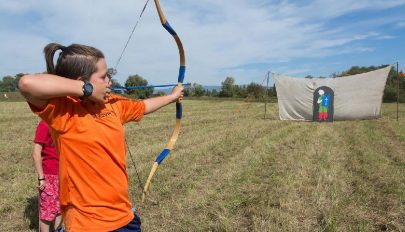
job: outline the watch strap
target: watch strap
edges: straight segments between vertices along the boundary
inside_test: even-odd
[[[84,83],[82,88],[83,94],[83,96],[79,98],[82,99],[83,101],[83,99],[88,97],[92,94],[93,90],[93,86],[92,85],[89,81],[85,80],[83,81]],[[90,91],[89,89],[90,86]]]

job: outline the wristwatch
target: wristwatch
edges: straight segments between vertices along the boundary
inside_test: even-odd
[[[93,86],[92,85],[89,81],[85,80],[84,81],[83,80],[84,84],[82,88],[83,92],[83,96],[81,98],[83,99],[88,97],[92,94],[93,90]]]

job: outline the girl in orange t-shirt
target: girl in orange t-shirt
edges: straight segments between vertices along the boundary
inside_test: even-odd
[[[26,99],[32,111],[39,115],[49,126],[59,152],[60,200],[62,214],[65,226],[67,231],[140,231],[140,221],[138,215],[133,214],[128,191],[128,177],[126,171],[126,155],[123,124],[132,121],[140,121],[142,117],[182,98],[183,94],[183,87],[179,86],[174,88],[171,94],[164,96],[137,101],[112,94],[110,88],[111,82],[103,53],[95,48],[83,45],[73,44],[66,47],[52,42],[44,48],[45,58],[47,65],[47,74],[24,75],[19,82],[19,90]],[[61,50],[55,66],[53,62],[55,52]]]

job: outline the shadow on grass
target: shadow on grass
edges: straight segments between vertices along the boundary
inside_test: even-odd
[[[34,196],[30,198],[28,198],[26,199],[27,203],[24,212],[24,218],[28,220],[29,220],[29,229],[37,229],[38,227],[38,196]]]

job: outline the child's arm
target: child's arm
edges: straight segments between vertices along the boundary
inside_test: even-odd
[[[164,96],[151,98],[144,100],[145,106],[145,114],[148,114],[153,112],[173,102],[175,102],[182,99],[183,95],[184,87],[180,86],[178,86],[173,89],[171,94]]]
[[[41,190],[43,190],[45,187],[46,183],[43,171],[42,164],[41,152],[43,147],[42,144],[38,143],[35,143],[34,146],[32,154],[32,156],[34,167],[38,175],[38,185],[37,187]]]
[[[27,101],[40,109],[44,108],[47,104],[49,99],[57,97],[70,96],[74,96],[79,97],[83,96],[83,88],[84,82],[80,80],[75,80],[49,74],[35,74],[31,75],[26,75],[21,78],[19,82],[19,89],[21,93],[26,99]],[[107,90],[107,85],[103,82],[90,82],[93,86],[93,91],[92,95],[87,98],[95,102],[104,102],[105,94]]]

